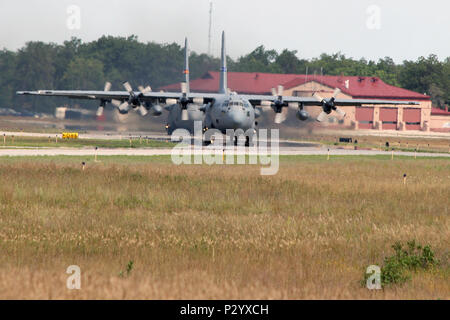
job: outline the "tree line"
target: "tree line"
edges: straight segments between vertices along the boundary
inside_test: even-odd
[[[136,36],[124,37],[104,36],[95,41],[84,43],[79,39],[74,38],[61,44],[38,42],[29,42],[17,51],[12,51],[4,49],[0,51],[0,108],[11,108],[35,112],[53,113],[55,108],[63,103],[59,99],[16,96],[15,91],[45,89],[102,90],[106,81],[113,83],[112,90],[123,90],[121,84],[125,81],[129,81],[135,86],[148,84],[155,88],[183,80],[182,72],[184,61],[184,48],[177,44],[141,43]],[[298,58],[298,51],[285,49],[280,54],[275,50],[268,50],[264,46],[260,46],[250,53],[235,60],[228,57],[228,71],[282,73],[291,73],[304,74],[307,69],[309,74],[375,76],[390,84],[430,95],[435,106],[443,108],[445,104],[450,104],[450,56],[441,62],[435,55],[419,58],[415,61],[405,61],[397,65],[391,58],[386,57],[377,61],[350,58],[341,53],[323,54],[310,60]],[[190,61],[191,79],[201,77],[205,72],[218,69],[220,63],[219,59],[208,55],[191,52]],[[84,105],[90,108],[97,108],[97,103],[89,102]]]

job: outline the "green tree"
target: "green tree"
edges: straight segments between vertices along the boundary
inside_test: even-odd
[[[14,83],[16,64],[16,53],[6,50],[2,50],[0,53],[0,107],[13,107],[14,93]]]
[[[282,71],[280,67],[276,62],[278,55],[275,50],[266,50],[264,46],[260,46],[250,53],[250,54],[240,57],[237,62],[233,67],[233,71],[250,72],[262,72],[277,73],[281,73]]]
[[[427,58],[421,56],[416,62],[412,61],[404,61],[403,66],[399,74],[399,81],[402,87],[418,92],[430,95],[434,104],[440,106],[446,95],[444,82],[446,82],[443,63],[439,61],[436,55],[431,55]]]
[[[28,42],[25,47],[19,50],[17,56],[17,61],[14,80],[16,90],[32,90],[50,88],[55,88],[55,73],[56,69],[54,64],[56,55],[56,44],[46,44],[42,42]],[[21,105],[26,109],[36,112],[41,111],[52,112],[57,105],[57,102],[50,98],[38,99],[31,97],[15,97],[14,103]]]
[[[69,64],[65,72],[62,80],[67,88],[72,88],[75,90],[84,90],[101,89],[105,81],[105,77],[103,71],[104,67],[102,62],[98,60],[91,58],[76,57]]]

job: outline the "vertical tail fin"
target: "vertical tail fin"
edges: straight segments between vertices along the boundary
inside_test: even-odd
[[[189,53],[188,40],[189,39],[185,38],[185,68],[183,72],[185,74],[186,92],[188,95],[190,91],[190,89],[189,66]]]
[[[227,83],[227,65],[226,56],[225,37],[225,33],[223,30],[222,36],[222,40],[221,59],[220,82],[219,93],[223,93],[226,94],[228,90],[227,91],[228,86]]]

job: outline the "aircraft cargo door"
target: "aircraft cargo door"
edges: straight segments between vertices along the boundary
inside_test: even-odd
[[[408,130],[420,130],[421,116],[421,109],[417,108],[405,108],[403,111],[403,120],[405,123],[405,128]]]
[[[373,127],[373,122],[374,108],[368,107],[356,107],[355,119],[358,123],[359,130],[360,129],[372,129]]]
[[[382,129],[385,130],[396,130],[397,128],[397,121],[398,109],[396,108],[381,108],[380,111],[380,120],[382,123]]]

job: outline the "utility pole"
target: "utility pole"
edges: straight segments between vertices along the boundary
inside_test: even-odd
[[[212,13],[213,5],[212,1],[210,1],[209,18],[209,25],[208,42],[208,55],[211,55],[211,41],[212,17]]]

